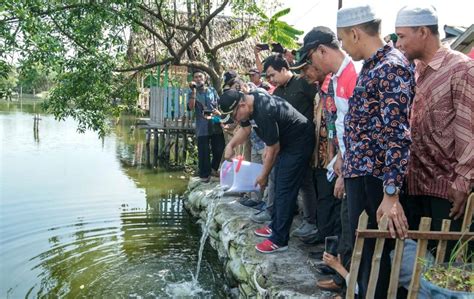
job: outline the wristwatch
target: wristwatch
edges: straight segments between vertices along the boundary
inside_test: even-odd
[[[385,185],[383,191],[384,189],[384,193],[390,196],[397,195],[400,193],[400,188],[393,185]]]

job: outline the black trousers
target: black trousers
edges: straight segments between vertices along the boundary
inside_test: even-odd
[[[328,181],[326,176],[327,170],[325,169],[314,169],[313,172],[314,188],[316,191],[316,197],[317,199],[315,209],[318,230],[321,237],[324,238],[328,236],[340,235],[341,231],[341,223],[340,214],[341,200],[334,198],[334,189],[335,181],[331,182]]]
[[[285,148],[281,149],[274,166],[275,176],[275,194],[272,212],[272,222],[271,224],[272,234],[269,238],[273,243],[279,246],[286,246],[288,243],[290,230],[294,214],[296,207],[298,191],[302,185],[305,174],[309,165],[310,158],[314,147],[314,131],[308,130],[299,140],[295,140],[290,149]]]
[[[368,229],[377,229],[378,225],[376,219],[376,212],[383,198],[383,181],[373,176],[362,176],[364,177],[348,178],[345,179],[345,186],[347,195],[347,199],[350,228],[352,239],[352,245],[355,241],[355,232],[357,228],[360,214],[365,210],[368,215]],[[358,276],[359,295],[358,298],[365,298],[370,275],[372,258],[376,239],[365,239]],[[375,294],[375,298],[386,298],[389,285],[391,266],[389,253],[394,247],[394,241],[386,239],[381,259],[380,270]]]
[[[437,197],[424,195],[425,196],[405,196],[401,198],[401,201],[405,211],[409,224],[410,230],[418,230],[420,222],[422,217],[428,217],[432,218],[431,225],[431,231],[441,231],[443,218],[451,220],[450,231],[460,231],[462,226],[463,217],[455,220],[449,216],[450,210],[452,206],[450,202],[446,199]],[[457,242],[458,241],[448,241],[446,249],[445,262],[448,262],[452,252]],[[429,249],[432,251],[436,250],[437,242],[435,241],[429,241]],[[469,242],[469,248],[470,252],[474,252],[474,242]],[[474,223],[471,223],[470,232],[474,231]]]
[[[214,134],[216,135],[203,136],[197,137],[198,157],[198,170],[200,178],[206,178],[210,176],[212,169],[217,171],[219,167],[221,161],[225,146],[225,140],[223,134]],[[212,151],[212,163],[210,156]]]

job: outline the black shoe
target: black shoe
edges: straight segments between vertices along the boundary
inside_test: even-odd
[[[239,203],[245,206],[254,208],[255,207],[262,203],[260,202],[252,199],[246,195],[239,200]]]
[[[318,260],[322,260],[323,256],[324,250],[320,250],[322,251],[311,251],[308,253],[309,257],[309,258]]]
[[[300,237],[300,240],[304,243],[308,245],[312,245],[323,244],[325,241],[323,237],[318,233],[303,237]]]
[[[322,275],[331,275],[336,274],[336,271],[329,267],[330,266],[325,265],[321,265],[316,268],[316,272],[317,272]]]

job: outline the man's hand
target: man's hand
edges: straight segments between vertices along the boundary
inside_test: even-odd
[[[254,54],[257,55],[263,50],[259,47],[257,46],[259,45],[255,45],[254,48]]]
[[[268,176],[262,175],[262,174],[257,177],[255,182],[255,186],[259,185],[262,190],[267,186],[268,178]]]
[[[339,199],[342,199],[344,196],[345,191],[344,188],[344,179],[342,176],[338,176],[336,180],[335,186],[334,189],[334,196]]]
[[[407,219],[405,216],[404,211],[399,201],[399,195],[390,196],[385,193],[383,199],[379,206],[377,212],[377,222],[380,222],[382,216],[386,215],[388,218],[388,227],[392,238],[396,238],[397,236],[402,239],[407,238],[408,224]]]
[[[456,221],[458,219],[464,214],[466,203],[468,196],[466,193],[457,190],[450,187],[448,190],[448,200],[452,203],[452,207],[450,211],[449,217],[453,217]]]
[[[234,151],[233,147],[232,147],[228,144],[225,148],[224,155],[224,159],[228,161],[231,161],[234,156]]]
[[[333,167],[334,171],[338,177],[342,177],[342,169],[343,161],[341,153],[338,153],[337,156],[336,160]]]

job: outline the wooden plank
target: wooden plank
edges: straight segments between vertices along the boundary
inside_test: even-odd
[[[387,298],[395,298],[397,297],[397,293],[399,281],[399,277],[404,248],[405,240],[399,239],[397,237],[394,252],[393,260],[392,261],[390,279],[389,290],[388,288]]]
[[[380,270],[380,264],[384,246],[385,242],[385,238],[377,238],[373,254],[371,267],[369,281],[367,289],[366,298],[371,299],[375,297],[375,292]],[[381,219],[379,225],[379,230],[387,231],[388,223],[388,218],[385,214]]]
[[[459,232],[453,232],[431,231],[425,231],[427,232],[419,231],[408,231],[408,239],[436,240],[467,240],[474,237],[474,232],[465,233]],[[365,238],[391,238],[390,232],[385,232],[377,230],[357,230],[356,235]]]
[[[364,238],[357,235],[356,239],[351,260],[349,283],[347,287],[346,298],[349,299],[353,299],[355,296],[355,288],[357,281],[358,273],[360,265],[363,248],[364,242]],[[368,216],[365,211],[360,215],[358,225],[358,229],[362,230],[367,228]]]
[[[425,259],[426,255],[428,240],[424,239],[422,240],[418,240],[417,244],[416,259],[415,257],[413,272],[409,290],[408,299],[416,299],[419,291],[420,276],[423,269],[423,265],[417,261],[420,259]],[[422,217],[419,228],[420,231],[429,231],[431,224],[431,218],[426,217]]]
[[[435,262],[437,264],[443,263],[445,258],[447,242],[446,240],[440,240],[437,247],[437,252]],[[441,231],[445,232],[449,232],[451,223],[451,220],[447,219],[444,219],[443,218]]]
[[[474,210],[474,193],[471,193],[467,200],[466,207],[464,215],[463,222],[461,230],[461,232],[469,232],[470,227],[472,223],[472,219]],[[465,256],[465,251],[468,246],[462,246],[464,247],[460,250],[457,258],[460,259]]]

